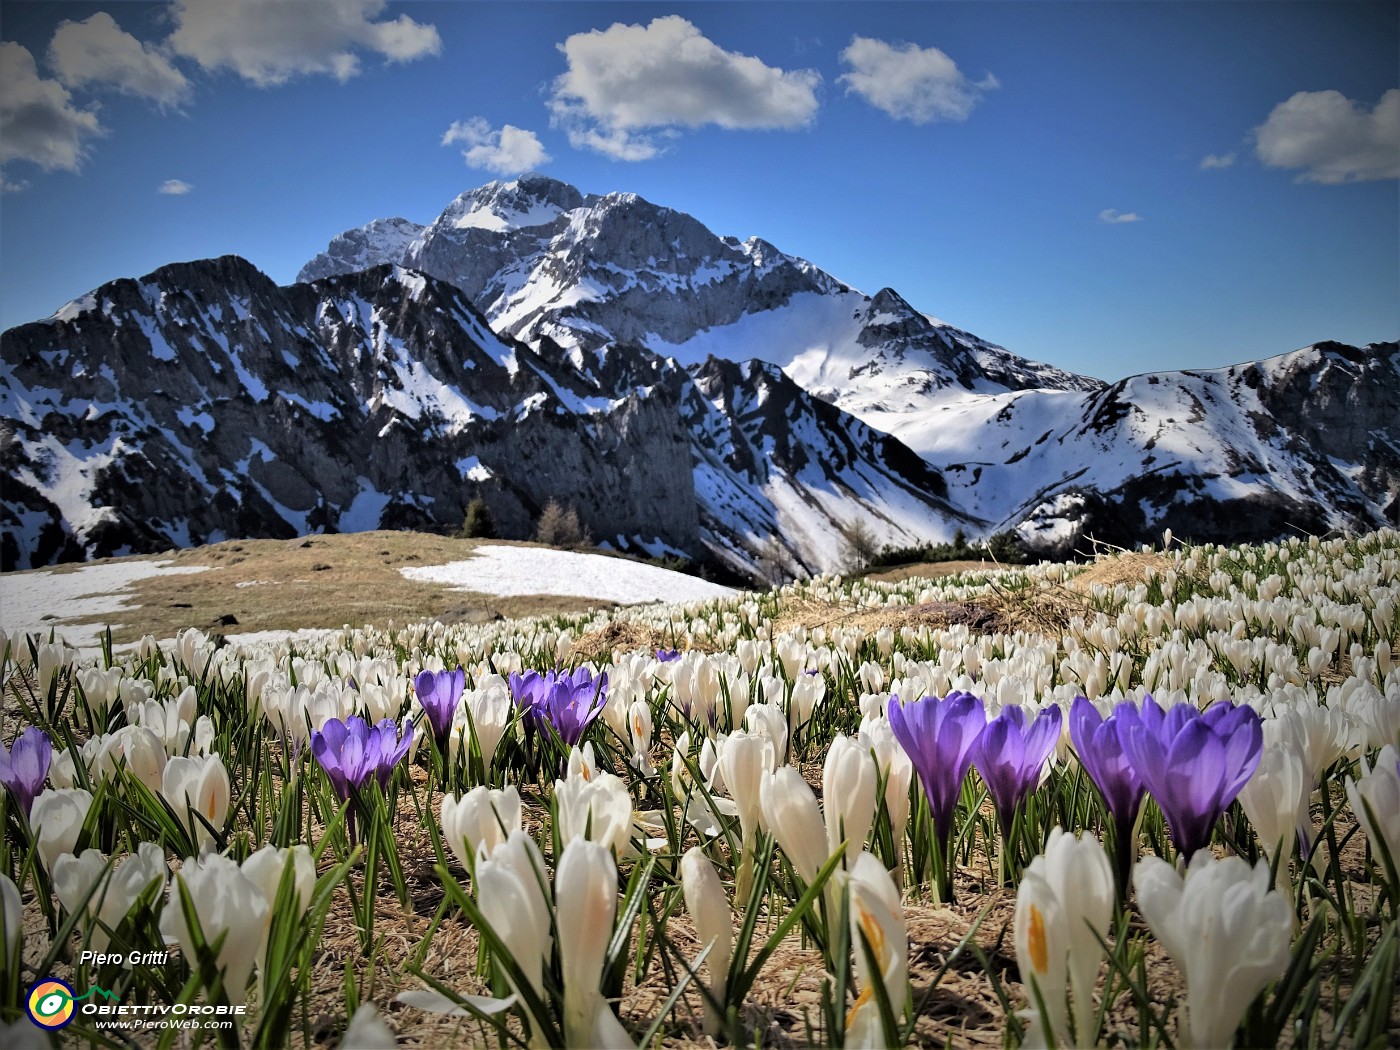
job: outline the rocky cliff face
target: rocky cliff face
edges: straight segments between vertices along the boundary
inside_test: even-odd
[[[392,266],[281,289],[241,258],[225,258],[163,268],[141,279],[112,282],[45,321],[5,332],[0,377],[0,466],[8,480],[0,550],[6,567],[195,544],[235,536],[291,536],[317,530],[353,531],[383,527],[450,528],[472,495],[486,495],[504,529],[523,535],[549,497],[573,503],[594,533],[662,537],[680,549],[698,547],[698,521],[690,479],[689,441],[668,388],[637,388],[584,402],[570,387],[584,386],[579,376],[562,376],[527,348],[496,337],[458,289]]]

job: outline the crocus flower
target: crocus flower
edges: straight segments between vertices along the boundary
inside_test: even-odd
[[[760,790],[760,805],[764,820],[795,870],[806,884],[813,883],[829,856],[826,852],[826,834],[821,812],[813,792],[796,767],[785,765],[763,780]]]
[[[1288,741],[1264,746],[1256,771],[1240,792],[1238,798],[1257,834],[1260,845],[1270,858],[1281,854],[1278,870],[1279,889],[1287,885],[1288,862],[1286,858],[1292,850],[1300,819],[1305,812],[1311,788],[1303,759]]]
[[[407,753],[412,743],[413,729],[408,726],[400,739],[399,729],[392,720],[385,719],[373,727],[358,715],[345,720],[329,719],[322,728],[312,732],[312,752],[327,775],[338,798],[344,801],[373,774],[382,787],[386,787],[393,770]]]
[[[559,841],[564,844],[583,837],[613,850],[619,856],[625,856],[630,846],[633,823],[633,802],[625,782],[613,774],[604,772],[585,777],[581,774],[568,776],[555,782],[555,818]]]
[[[607,673],[595,678],[587,668],[581,667],[570,673],[552,671],[542,675],[530,670],[524,674],[512,673],[509,678],[510,686],[517,703],[537,726],[549,725],[563,743],[571,747],[578,744],[588,726],[600,715],[607,703]]]
[[[155,843],[141,842],[137,851],[113,867],[106,856],[96,849],[85,850],[81,855],[63,854],[57,858],[53,871],[53,891],[68,912],[73,913],[81,909],[98,921],[87,943],[94,951],[102,951],[109,942],[108,929],[115,929],[130,911],[139,895],[158,880],[164,886],[168,873],[163,850]]]
[[[465,671],[460,667],[453,671],[440,671],[424,670],[417,675],[414,681],[415,691],[427,718],[435,740],[441,745],[445,740],[452,725],[455,712],[465,687]]]
[[[1117,713],[1122,722],[1119,732],[1120,743],[1168,820],[1178,852],[1189,859],[1208,842],[1215,824],[1249,779],[1258,765],[1262,747],[1262,730],[1259,715],[1249,706],[1220,701],[1201,712],[1189,704],[1178,704],[1165,711],[1148,695],[1138,711],[1121,706]]]
[[[176,816],[185,826],[202,851],[208,849],[215,839],[206,824],[221,830],[227,818],[231,795],[231,786],[227,770],[218,754],[208,756],[177,757],[169,759],[163,772],[161,791]]]
[[[1134,882],[1140,909],[1154,935],[1185,974],[1187,987],[1186,1044],[1198,1050],[1227,1046],[1247,1008],[1264,987],[1288,969],[1294,917],[1288,898],[1269,888],[1269,864],[1262,861],[1252,869],[1243,859],[1234,856],[1219,860],[1203,849],[1192,858],[1184,879],[1169,864],[1157,857],[1144,858],[1135,865]]]
[[[378,1009],[373,1002],[363,1001],[350,1019],[340,1045],[341,1050],[397,1050],[398,1044],[397,1036],[382,1018]]]
[[[709,977],[708,986],[712,999],[721,1005],[725,1004],[728,973],[733,951],[733,919],[727,898],[715,869],[701,847],[696,846],[687,851],[681,862],[682,888],[687,910],[695,927],[700,944],[710,949],[705,961]],[[704,1012],[704,1030],[707,1035],[714,1036],[720,1031],[720,1014],[707,999]]]
[[[35,798],[30,816],[31,826],[35,829],[37,850],[46,870],[52,872],[59,856],[74,850],[93,801],[91,793],[83,789],[45,789]]]
[[[440,808],[441,827],[448,845],[465,871],[471,871],[478,852],[483,851],[489,855],[514,832],[522,829],[521,802],[517,787],[510,785],[499,791],[480,785],[459,798],[444,792]]]
[[[1123,748],[1119,735],[1122,724],[1118,709],[1135,706],[1126,700],[1105,719],[1091,700],[1081,696],[1074,699],[1069,716],[1070,735],[1079,761],[1099,791],[1113,826],[1117,884],[1121,896],[1126,896],[1131,865],[1136,855],[1136,844],[1133,833],[1146,789]]]
[[[7,968],[15,954],[23,924],[22,917],[22,899],[18,888],[8,876],[0,874],[0,920],[3,920],[3,942],[5,953],[5,963]]]
[[[555,876],[556,916],[563,981],[565,1045],[570,1048],[609,1047],[630,1047],[635,1045],[620,1024],[601,991],[602,972],[608,945],[612,938],[617,901],[617,871],[615,859],[605,846],[582,839],[574,839],[564,848]]]
[[[736,806],[741,832],[740,850],[746,857],[756,840],[761,816],[760,790],[765,779],[774,769],[777,760],[773,742],[766,736],[736,730],[725,738],[717,753],[717,765],[724,784]]]
[[[1004,839],[1009,837],[1016,808],[1039,780],[1042,768],[1060,735],[1061,711],[1057,705],[1046,706],[1028,723],[1022,706],[1013,704],[1007,706],[985,726],[973,751],[973,761],[987,785],[998,813]]]
[[[223,975],[223,987],[230,1003],[236,1005],[245,1002],[247,986],[266,936],[271,908],[260,886],[231,859],[216,853],[186,860],[176,878],[187,891],[197,915],[205,943],[211,946],[223,936],[216,963]],[[172,884],[171,897],[161,914],[161,930],[167,942],[178,942],[188,960],[198,959],[192,933],[186,923],[177,885]]]
[[[862,852],[851,867],[848,882],[850,899],[849,920],[859,993],[846,1018],[845,1046],[854,1050],[874,1050],[898,1044],[898,1033],[885,1031],[875,997],[875,982],[881,984],[897,1019],[901,1013],[908,995],[908,935],[898,890],[884,864],[869,852]],[[879,972],[872,969],[864,947],[868,944]]]
[[[949,848],[955,807],[977,743],[987,724],[983,701],[975,695],[956,691],[943,698],[925,697],[904,705],[892,694],[887,709],[887,716],[896,739],[909,757],[923,785],[933,821],[937,863],[942,867],[938,890],[945,901],[951,894],[951,876],[946,860]]]
[[[1388,745],[1379,752],[1374,767],[1367,769],[1363,758],[1361,765],[1362,775],[1359,780],[1347,779],[1345,787],[1350,806],[1357,821],[1363,829],[1376,855],[1383,858],[1387,852],[1392,865],[1400,869],[1400,754],[1395,746]]]
[[[25,729],[13,742],[10,748],[0,747],[0,780],[28,819],[34,800],[43,789],[53,754],[53,749],[50,739],[43,731],[31,726]]]
[[[655,658],[661,662],[672,662],[680,659],[682,654],[679,650],[673,649],[655,649]]]
[[[828,855],[837,852],[844,840],[846,853],[843,868],[853,865],[864,849],[878,800],[878,770],[869,748],[844,735],[837,735],[829,748],[823,770],[823,813],[826,830]]]
[[[1107,938],[1113,911],[1115,892],[1112,869],[1102,845],[1090,835],[1072,836],[1057,827],[1052,831],[1044,854],[1033,859],[1019,884],[1014,919],[1015,948],[1023,982],[1029,987],[1034,983],[1039,999],[1032,993],[1031,1002],[1039,1014],[1041,1032],[1052,1033],[1061,1045],[1093,1045],[1096,1034],[1091,1031],[1094,1016],[1093,991],[1103,953],[1099,938]],[[1070,1041],[1066,1003],[1067,987],[1073,1003],[1074,1041]]]

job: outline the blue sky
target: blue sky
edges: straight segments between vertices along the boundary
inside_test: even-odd
[[[784,3],[780,4],[386,3],[381,0],[316,0],[269,13],[226,0],[81,4],[0,1],[0,327],[36,319],[102,282],[180,260],[237,252],[283,283],[340,230],[392,214],[427,223],[459,192],[528,165],[592,193],[626,190],[693,214],[718,234],[759,235],[869,293],[890,285],[920,309],[1025,355],[1109,380],[1145,370],[1220,365],[1284,352],[1326,338],[1361,344],[1400,336],[1400,75],[1400,6],[1345,3]]]

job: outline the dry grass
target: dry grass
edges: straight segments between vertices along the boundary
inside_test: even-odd
[[[227,634],[274,630],[411,623],[420,621],[477,622],[612,607],[613,603],[592,599],[542,595],[503,597],[451,589],[448,585],[407,580],[399,569],[469,559],[479,541],[412,532],[375,531],[355,534],[323,535],[287,540],[237,540],[142,558],[110,559],[114,561],[163,560],[180,567],[203,566],[207,571],[186,575],[162,575],[135,582],[126,610],[86,621],[112,625],[115,643],[134,642],[146,633],[166,638],[187,627]]]

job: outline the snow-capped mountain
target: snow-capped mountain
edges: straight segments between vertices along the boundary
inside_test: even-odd
[[[178,264],[110,284],[0,338],[0,561],[6,569],[102,554],[159,550],[225,538],[382,527],[455,528],[470,498],[485,498],[506,537],[526,537],[549,498],[574,505],[595,539],[621,549],[683,555],[740,572],[826,570],[843,560],[842,529],[861,519],[878,542],[902,546],[1015,529],[1035,551],[1064,554],[1089,536],[1128,546],[1170,529],[1192,539],[1244,539],[1400,522],[1400,350],[1394,342],[1359,348],[1330,343],[1234,368],[1137,376],[1111,386],[1027,360],[922,313],[889,288],[869,296],[761,240],[717,237],[693,218],[624,193],[589,197],[558,181],[532,176],[463,193],[430,225],[383,219],[339,236],[285,288],[237,257]]]
[[[596,352],[616,343],[640,345],[690,366],[713,356],[736,361],[760,359],[777,365],[811,391],[860,416],[874,410],[920,413],[934,396],[1033,388],[1092,390],[1103,384],[1014,356],[1005,350],[924,315],[887,288],[872,298],[755,236],[743,241],[714,234],[693,217],[624,192],[589,196],[557,180],[531,174],[510,182],[497,182],[463,193],[410,242],[383,235],[381,222],[342,234],[298,274],[301,281],[359,268],[374,245],[383,251],[371,261],[412,266],[461,288],[499,332],[535,346],[548,338],[567,350],[586,373]]]
[[[452,528],[473,496],[486,498],[505,536],[528,537],[541,507],[551,498],[575,506],[595,538],[620,548],[719,562],[730,571],[751,572],[774,531],[795,537],[789,569],[813,571],[834,564],[841,523],[868,516],[882,540],[908,543],[963,521],[937,494],[942,482],[913,452],[800,389],[776,369],[698,369],[698,377],[641,347],[615,346],[596,354],[586,375],[560,346],[546,341],[539,351],[493,333],[459,288],[393,264],[281,288],[242,259],[227,257],[165,267],[145,277],[105,285],[46,319],[0,336],[0,466],[7,480],[0,549],[6,567],[195,544],[235,536],[291,536],[318,529],[348,531],[387,527]]]

